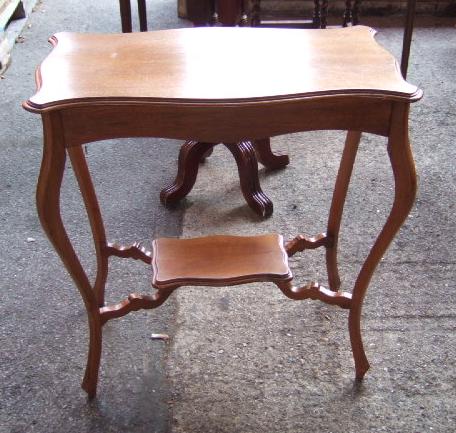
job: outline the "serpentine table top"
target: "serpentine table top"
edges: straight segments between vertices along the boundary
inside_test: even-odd
[[[421,96],[421,91],[403,80],[394,57],[374,41],[374,31],[364,25],[349,28],[318,30],[238,28],[196,28],[125,34],[91,34],[59,33],[51,38],[54,49],[37,71],[38,92],[25,103],[25,107],[33,111],[49,110],[71,105],[85,105],[102,102],[145,102],[207,104],[256,102],[325,96],[358,95],[414,101]]]

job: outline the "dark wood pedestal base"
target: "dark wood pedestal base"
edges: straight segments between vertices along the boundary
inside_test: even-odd
[[[277,169],[282,168],[289,164],[289,155],[277,155],[272,152],[269,138],[252,141],[244,141],[233,144],[224,143],[234,157],[237,163],[242,193],[249,207],[261,217],[269,217],[273,211],[273,203],[264,193],[261,188],[258,176],[258,161],[268,169]],[[198,172],[199,163],[209,156],[216,144],[193,141],[187,141],[182,146],[179,153],[178,172],[174,182],[162,190],[160,196],[161,202],[165,205],[177,202],[189,194],[195,184]]]

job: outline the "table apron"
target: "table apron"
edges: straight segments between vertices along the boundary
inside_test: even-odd
[[[106,139],[136,137],[155,137],[218,143],[233,143],[249,139],[256,139],[298,132],[316,130],[350,130],[368,132],[388,137],[392,107],[399,102],[379,98],[373,99],[354,98],[350,100],[329,98],[325,100],[317,100],[304,103],[300,101],[290,101],[274,104],[256,104],[212,106],[197,105],[143,104],[112,104],[107,103],[93,104],[89,106],[67,107],[60,110],[65,139],[65,145],[69,147]]]

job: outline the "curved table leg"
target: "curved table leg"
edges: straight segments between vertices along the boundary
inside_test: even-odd
[[[271,215],[273,211],[273,205],[271,201],[262,191],[258,177],[258,166],[256,154],[253,144],[249,141],[231,144],[225,144],[235,158],[238,168],[242,193],[250,208],[261,217],[267,217]],[[162,204],[166,205],[183,199],[192,189],[196,181],[199,165],[205,158],[209,156],[213,148],[217,144],[192,141],[186,141],[179,151],[178,172],[175,181],[170,185],[161,191],[160,198]],[[264,158],[272,158],[269,160],[270,166],[274,164],[276,168],[279,167],[277,157],[283,166],[284,157],[288,161],[288,156],[276,156],[266,149],[262,154]]]
[[[341,284],[338,270],[337,261],[338,239],[343,210],[353,167],[357,151],[361,136],[361,132],[355,131],[348,131],[333,194],[328,220],[327,231],[327,237],[332,240],[326,247],[326,262],[329,286],[332,291],[337,291]]]
[[[82,386],[87,391],[89,398],[93,398],[96,393],[102,341],[101,337],[102,327],[98,304],[99,300],[76,254],[65,229],[60,212],[60,190],[65,167],[66,155],[62,124],[59,113],[43,113],[44,139],[44,150],[36,194],[37,209],[41,225],[75,283],[83,299],[86,308],[90,330],[90,338],[89,351],[84,380]]]
[[[258,166],[254,147],[251,141],[243,141],[238,143],[223,143],[233,155],[237,163],[242,193],[250,208],[261,217],[269,217],[273,211],[273,202],[262,192],[258,176]]]
[[[272,152],[270,141],[270,138],[263,139],[258,139],[253,141],[254,150],[258,161],[268,169],[277,169],[285,167],[289,164],[289,159],[288,155],[277,155]]]
[[[395,188],[394,201],[390,213],[384,226],[377,238],[362,267],[355,283],[352,296],[352,304],[349,315],[349,330],[351,343],[355,364],[356,376],[358,380],[362,379],[369,366],[364,350],[361,336],[360,321],[363,300],[370,280],[375,269],[395,235],[407,217],[415,199],[416,191],[416,179],[415,168],[408,138],[408,104],[397,103],[393,106],[390,130],[388,141],[388,152],[394,176]]]
[[[181,146],[178,163],[178,172],[175,181],[170,185],[162,190],[160,196],[161,203],[165,205],[181,200],[190,192],[194,185],[198,174],[199,163],[210,153],[211,149],[217,144],[192,141],[187,141]]]

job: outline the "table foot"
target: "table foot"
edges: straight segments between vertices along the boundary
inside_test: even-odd
[[[199,164],[202,161],[208,156],[215,145],[215,143],[208,143],[192,141],[187,141],[182,146],[180,150],[178,164],[178,172],[175,181],[170,185],[161,191],[160,198],[162,204],[166,205],[183,199],[191,190],[195,184],[198,172]]]
[[[237,143],[223,143],[230,150],[236,161],[238,168],[241,189],[246,202],[253,211],[263,218],[268,217],[273,214],[273,203],[264,193],[261,188],[258,176],[258,165],[254,147],[252,141],[244,141]]]
[[[88,313],[89,323],[89,350],[85,373],[82,384],[82,388],[87,392],[89,400],[93,399],[96,395],[102,346],[102,327],[99,319],[99,315],[92,313]]]
[[[364,350],[362,339],[360,326],[361,304],[354,301],[350,310],[348,323],[349,325],[349,331],[350,339],[355,366],[355,376],[356,380],[362,380],[365,374],[368,370],[370,366]]]
[[[269,169],[276,169],[283,168],[289,164],[289,159],[288,155],[274,154],[271,149],[270,138],[263,139],[258,139],[253,141],[253,144],[255,151],[257,159],[262,165]]]

